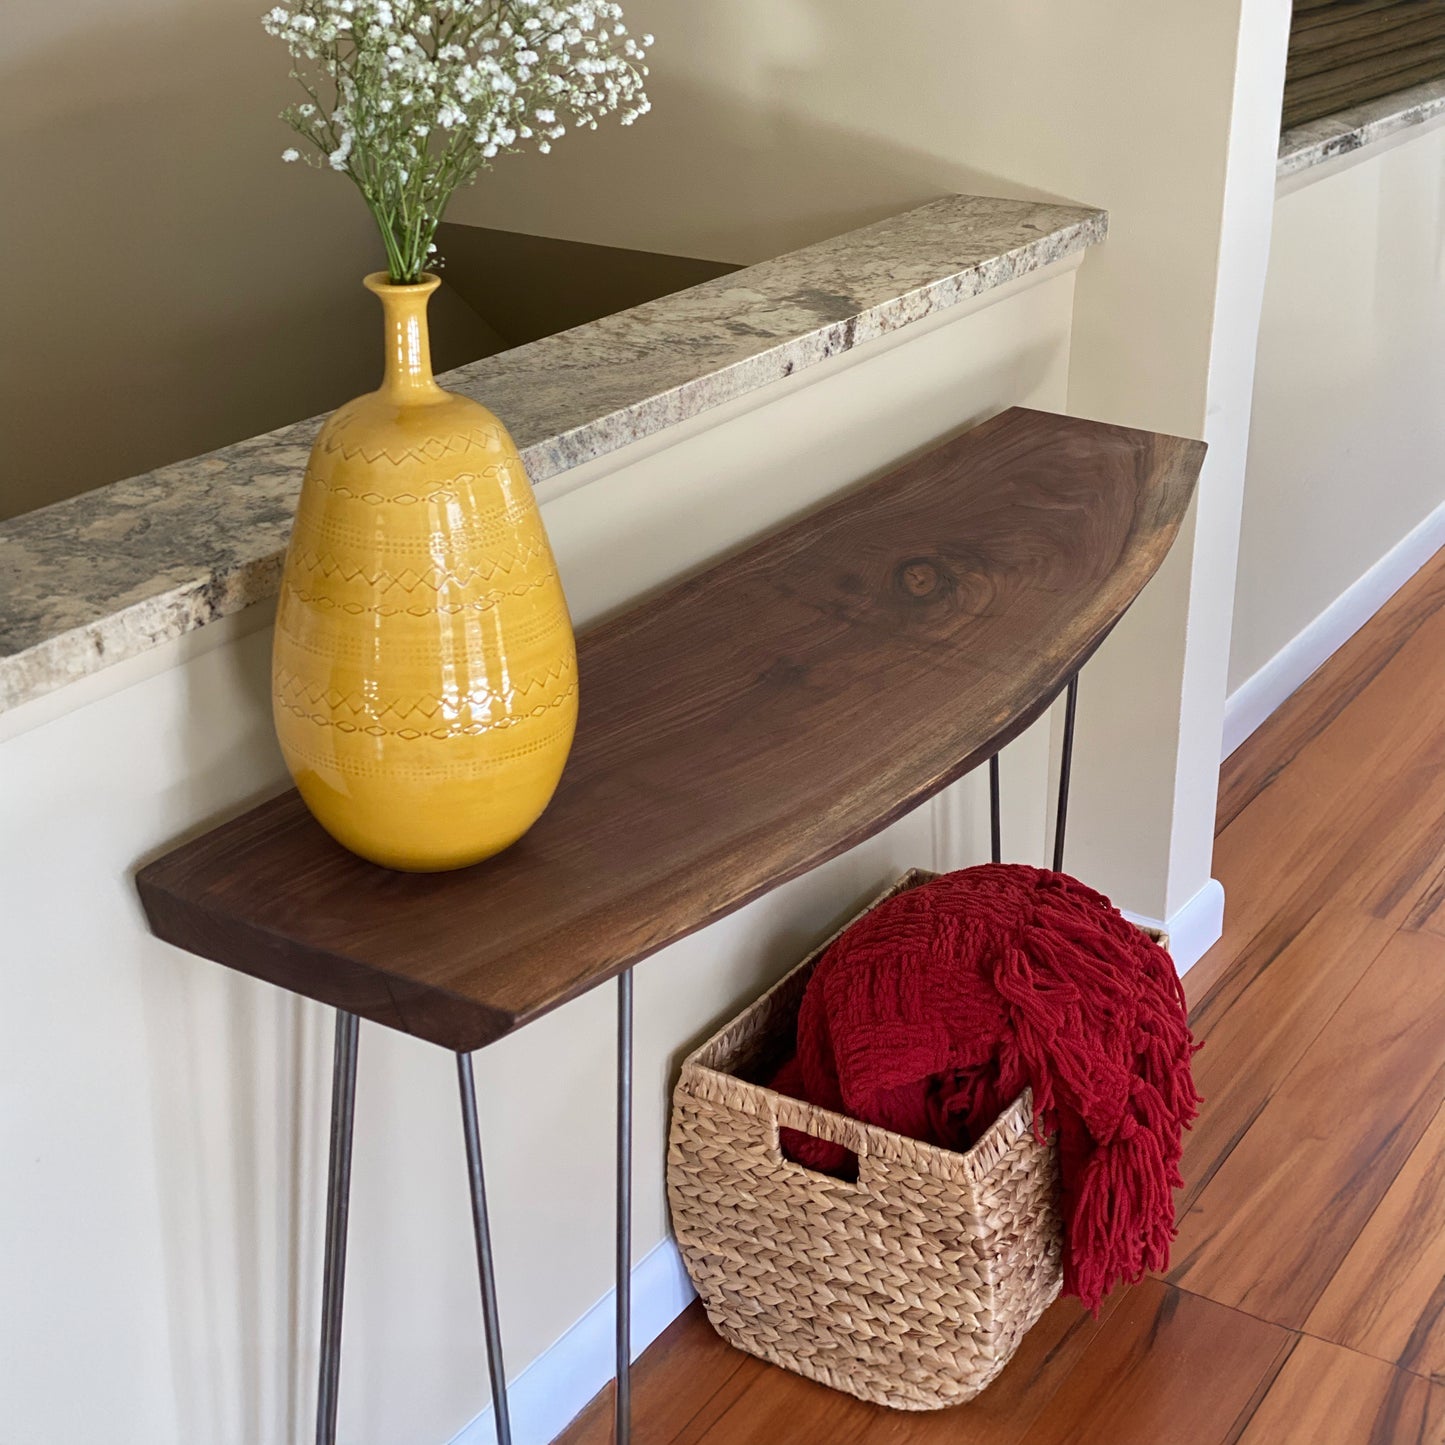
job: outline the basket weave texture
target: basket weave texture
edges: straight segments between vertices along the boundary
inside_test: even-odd
[[[830,939],[685,1061],[675,1090],[668,1159],[668,1189],[674,1233],[690,1276],[718,1333],[744,1351],[869,1402],[905,1410],[931,1410],[968,1401],[992,1381],[1061,1287],[1061,1232],[1056,1151],[1033,1138],[1031,1091],[1025,1090],[965,1154],[938,1148],[779,1094],[759,1083],[793,1050],[802,991]],[[784,1158],[778,1142],[782,1126],[843,1145],[859,1157],[856,1183],[819,1174]],[[868,907],[935,876],[915,869]]]

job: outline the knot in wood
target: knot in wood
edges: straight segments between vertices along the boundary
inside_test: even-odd
[[[898,588],[905,596],[916,599],[926,599],[940,594],[949,595],[953,590],[953,577],[936,559],[924,557],[913,557],[901,563],[895,573],[895,581]]]

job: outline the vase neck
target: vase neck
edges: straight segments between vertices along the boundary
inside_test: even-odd
[[[417,402],[444,395],[433,378],[427,317],[428,299],[440,284],[438,276],[427,273],[415,284],[393,284],[385,271],[366,276],[364,284],[381,300],[384,320],[385,368],[380,392],[398,402]]]

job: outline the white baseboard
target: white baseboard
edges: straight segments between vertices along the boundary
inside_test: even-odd
[[[509,1384],[509,1399],[514,1445],[549,1445],[613,1377],[614,1292],[609,1291],[565,1334]],[[665,1237],[634,1268],[632,1278],[632,1352],[634,1360],[696,1297],[674,1241]],[[1179,972],[1184,973],[1222,935],[1224,890],[1213,878],[1182,908],[1164,922],[1128,914],[1137,923],[1165,929],[1171,937],[1171,952]],[[490,1405],[455,1436],[449,1445],[494,1445],[496,1431]]]
[[[1222,935],[1224,914],[1225,894],[1220,882],[1212,878],[1185,904],[1166,920],[1151,919],[1125,910],[1125,916],[1138,925],[1164,930],[1170,937],[1170,954],[1180,975],[1185,974]]]
[[[1228,698],[1225,705],[1223,755],[1227,757],[1320,666],[1389,600],[1445,543],[1445,504],[1431,513]]]
[[[508,1395],[514,1445],[549,1445],[614,1376],[614,1291],[609,1291],[565,1334],[510,1383]],[[632,1353],[634,1360],[696,1297],[674,1242],[667,1237],[634,1266],[632,1274]],[[450,1445],[496,1445],[493,1409],[490,1405],[454,1437]]]

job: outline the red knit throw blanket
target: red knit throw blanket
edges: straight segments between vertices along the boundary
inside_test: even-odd
[[[1057,1136],[1061,1168],[1064,1288],[1094,1311],[1114,1284],[1166,1269],[1175,1228],[1172,1189],[1179,1187],[1182,1131],[1195,1116],[1199,1102],[1189,1067],[1193,1049],[1182,989],[1167,953],[1125,920],[1106,898],[1066,875],[1018,865],[986,865],[940,877],[887,900],[854,925],[820,959],[805,991],[798,1023],[798,1052],[773,1081],[778,1090],[907,1136],[963,1151],[1026,1086],[1032,1086],[1039,1138]],[[849,1155],[835,1145],[787,1129],[781,1142],[790,1158],[828,1173],[844,1169]]]

